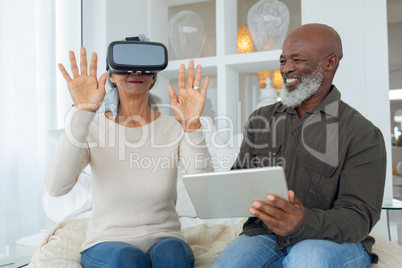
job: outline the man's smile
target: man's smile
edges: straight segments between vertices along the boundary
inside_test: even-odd
[[[291,78],[287,78],[285,79],[286,85],[286,86],[291,87],[297,84],[300,80],[299,78],[289,77]]]

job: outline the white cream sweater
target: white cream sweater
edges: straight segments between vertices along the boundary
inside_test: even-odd
[[[157,119],[142,127],[134,128],[128,128],[118,124],[106,118],[105,114],[97,114],[72,108],[66,119],[66,132],[53,160],[48,169],[45,181],[47,191],[54,196],[58,196],[68,193],[73,187],[83,169],[89,164],[92,171],[93,203],[93,211],[89,222],[86,239],[81,249],[83,251],[99,243],[107,241],[118,241],[130,244],[145,252],[155,243],[164,238],[173,237],[184,239],[175,206],[177,197],[177,166],[180,161],[187,174],[214,171],[208,160],[210,155],[206,146],[202,129],[192,133],[185,133],[174,117],[161,114]]]

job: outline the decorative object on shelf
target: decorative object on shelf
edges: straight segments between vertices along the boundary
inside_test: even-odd
[[[267,77],[266,82],[265,80],[266,86],[266,87],[261,90],[260,91],[260,95],[259,100],[256,106],[256,109],[261,108],[259,107],[270,105],[278,101],[277,100],[278,95],[276,90],[272,85],[272,83],[270,77]]]
[[[282,89],[283,85],[283,79],[281,74],[279,70],[275,70],[277,71],[269,71],[257,72],[258,77],[259,81],[259,89],[261,90],[266,87],[266,79],[269,78],[270,78],[271,81],[273,86],[276,90],[278,92]]]
[[[204,21],[199,15],[192,11],[187,10],[183,10],[178,13],[172,17],[169,21],[169,36],[170,46],[173,52],[177,59],[196,58],[200,56],[206,38]]]
[[[248,25],[254,44],[258,51],[278,49],[281,49],[287,33],[289,25],[289,10],[285,4],[277,0],[261,0],[250,8],[247,18],[248,20]]]
[[[248,28],[247,25],[243,24],[241,24],[238,31],[237,43],[238,45],[238,53],[240,54],[245,53],[249,53],[253,52],[253,42]]]
[[[278,93],[282,88],[283,86],[283,78],[279,70],[275,70],[277,71],[272,71],[270,76],[271,78],[273,87],[275,88]]]
[[[270,76],[271,72],[272,71],[264,71],[262,72],[257,72],[259,83],[259,89],[261,90],[265,88],[266,86],[266,79]]]

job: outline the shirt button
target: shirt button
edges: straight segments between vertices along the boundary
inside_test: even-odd
[[[297,134],[296,130],[295,132],[294,130],[292,133],[293,136],[296,136]]]

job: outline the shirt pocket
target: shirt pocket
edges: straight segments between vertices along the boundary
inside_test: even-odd
[[[303,188],[303,191],[308,195],[313,198],[314,202],[318,205],[324,209],[328,209],[332,204],[333,200],[334,200],[338,190],[339,174],[341,164],[334,166],[330,165],[322,161],[309,153],[306,153],[303,158],[302,163],[306,171],[306,175],[310,177],[307,181],[311,182],[309,183],[302,185],[306,180],[298,179],[302,183],[296,183],[296,188],[298,184],[300,186],[297,188]]]
[[[275,147],[255,148],[252,151],[253,155],[255,155],[254,162],[254,167],[264,167],[279,166],[283,167],[285,163],[284,159],[281,156],[281,144],[277,144],[279,145]]]

